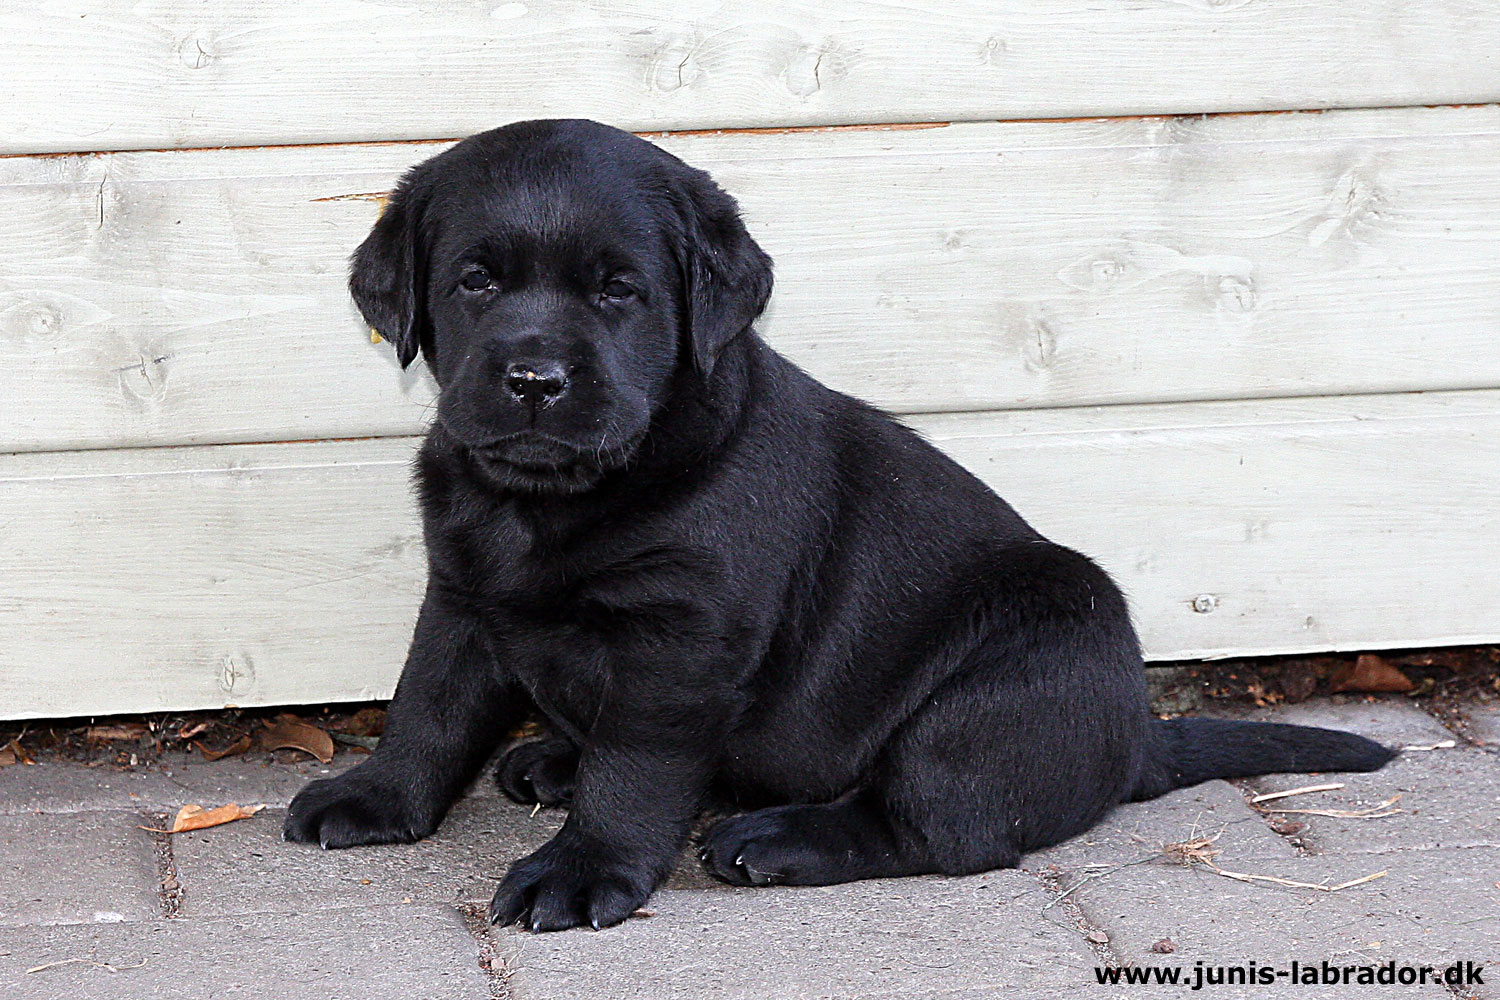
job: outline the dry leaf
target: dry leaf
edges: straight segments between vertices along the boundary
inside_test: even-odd
[[[263,809],[264,805],[242,807],[235,802],[209,810],[204,810],[202,806],[195,804],[184,805],[178,812],[168,833],[177,833],[217,826],[252,816]]]
[[[222,750],[211,750],[199,741],[193,741],[193,745],[199,749],[205,759],[209,761],[215,761],[227,757],[241,754],[249,750],[251,745],[251,740],[248,735],[244,735]]]
[[[1175,952],[1176,948],[1175,943],[1169,938],[1164,938],[1159,940],[1152,945],[1150,950],[1155,953],[1162,954],[1170,954]]]
[[[11,763],[18,762],[27,765],[33,765],[36,763],[34,759],[19,743],[18,739],[12,739],[5,745],[5,749],[9,752],[14,759]]]
[[[85,735],[86,739],[103,741],[112,740],[137,740],[147,732],[147,727],[142,723],[119,723],[110,725],[92,726],[88,728]]]
[[[189,740],[193,737],[202,733],[208,729],[211,724],[207,721],[200,721],[191,725],[186,725],[179,730],[177,738],[181,740]]]
[[[290,714],[282,714],[275,720],[267,723],[266,727],[260,734],[260,745],[268,750],[287,748],[297,749],[309,753],[323,763],[330,763],[334,753],[334,743],[330,735],[322,729],[307,723]]]
[[[1283,671],[1281,679],[1281,687],[1287,701],[1293,703],[1305,701],[1315,693],[1318,679],[1317,674],[1308,666],[1304,664]]]
[[[0,748],[0,767],[13,765],[17,763],[17,758],[13,750],[8,745]]]
[[[382,735],[386,720],[386,709],[367,707],[359,710],[346,722],[339,727],[339,731],[350,736],[361,737],[377,737]]]
[[[1412,690],[1413,684],[1407,676],[1382,657],[1375,654],[1361,654],[1353,665],[1345,665],[1330,679],[1330,692],[1404,692]]]

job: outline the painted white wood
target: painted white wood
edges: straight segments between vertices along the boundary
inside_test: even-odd
[[[1492,570],[1500,539],[1500,390],[1296,400],[1169,404],[927,416],[915,421],[932,439],[981,475],[1041,530],[1098,558],[1126,587],[1150,657],[1168,658],[1500,641],[1500,579]],[[403,659],[425,570],[406,467],[414,438],[296,444],[27,454],[0,457],[0,636],[0,718],[355,699],[389,695]]]
[[[266,0],[206,6],[193,0],[153,0],[129,4],[100,0],[6,1],[0,4],[0,29],[7,41],[0,65],[0,152],[41,152],[461,136],[509,119],[590,116],[636,130],[1466,103],[1500,100],[1500,23],[1491,0],[1304,0],[1295,4],[1245,0],[1168,0],[1083,4],[1068,0],[926,0],[922,2],[758,0],[754,3],[543,0],[455,4],[429,0]]]
[[[1467,108],[955,126],[922,129],[665,136],[667,148],[712,171],[742,200],[751,228],[778,261],[778,289],[762,328],[770,340],[830,384],[902,412],[1500,387],[1500,107]],[[443,148],[436,143],[0,158],[0,357],[7,418],[0,426],[0,452],[410,434],[419,431],[432,388],[419,373],[398,373],[388,345],[371,346],[344,289],[345,258],[375,219],[378,199],[402,168]]]

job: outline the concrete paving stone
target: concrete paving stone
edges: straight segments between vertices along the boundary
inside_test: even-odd
[[[1285,807],[1354,811],[1371,808],[1398,794],[1400,813],[1379,819],[1340,818],[1284,813],[1285,819],[1305,825],[1295,840],[1310,853],[1352,854],[1435,847],[1468,847],[1500,844],[1500,760],[1484,750],[1463,745],[1429,751],[1407,750],[1379,772],[1270,775],[1249,779],[1246,784],[1254,792],[1280,791],[1315,784],[1341,782],[1346,788],[1290,798],[1281,802]],[[1403,696],[1368,700],[1361,695],[1339,699],[1319,699],[1295,705],[1237,713],[1235,717],[1341,729],[1356,732],[1394,747],[1427,746],[1455,738],[1451,732]]]
[[[544,809],[536,814],[499,796],[475,795],[459,801],[433,836],[412,845],[385,845],[328,851],[279,839],[286,811],[269,808],[248,820],[173,836],[173,852],[182,892],[181,913],[191,916],[287,911],[325,907],[398,904],[409,899],[440,903],[488,901],[511,863],[537,849],[556,833],[567,816],[562,809]],[[685,850],[664,888],[729,888],[706,875],[693,850]]]
[[[328,765],[308,757],[288,762],[278,761],[268,754],[256,752],[243,756],[212,761],[184,754],[164,755],[160,770],[168,784],[167,797],[158,802],[162,807],[174,810],[184,804],[195,802],[206,806],[234,801],[243,804],[262,804],[274,808],[285,808],[296,793],[312,780],[335,776],[368,759],[367,755],[339,752]]]
[[[1265,804],[1290,808],[1356,811],[1371,809],[1398,795],[1393,807],[1402,810],[1392,815],[1375,818],[1331,817],[1290,813],[1278,814],[1306,825],[1298,839],[1311,854],[1352,855],[1426,848],[1500,846],[1500,760],[1486,751],[1468,746],[1424,752],[1408,750],[1377,773],[1265,776],[1248,782],[1257,791],[1266,792],[1290,789],[1316,783],[1343,783],[1342,789],[1295,796]]]
[[[478,947],[459,914],[449,908],[412,906],[296,915],[266,915],[208,920],[155,920],[145,924],[37,927],[8,932],[0,946],[0,995],[10,1000],[139,1000],[245,1000],[273,997],[277,1000],[475,1000],[492,996],[490,984],[478,964]],[[72,959],[87,959],[28,973],[27,969]],[[117,973],[88,962],[113,965]]]
[[[282,764],[267,754],[258,753],[210,762],[195,756],[170,752],[152,766],[123,770],[107,763],[94,766],[65,762],[46,762],[31,766],[13,766],[0,773],[0,815],[130,809],[173,811],[190,801],[205,805],[234,801],[284,807],[310,779],[335,775],[359,762],[360,756],[341,752],[328,766],[311,759]]]
[[[820,887],[670,891],[658,894],[646,908],[651,914],[599,932],[580,930],[534,935],[511,926],[490,932],[511,973],[509,985],[517,1000],[648,997],[654,1000],[712,1000],[820,997],[916,997],[968,990],[976,995],[1001,996],[1019,990],[1049,996],[1092,983],[1096,958],[1062,909],[1042,910],[1053,898],[1032,875],[1014,870],[961,878],[925,877]]]
[[[1235,881],[1205,869],[1161,864],[1140,864],[1085,883],[1071,897],[1090,920],[1109,935],[1110,946],[1122,964],[1192,966],[1197,960],[1214,966],[1274,963],[1283,968],[1293,959],[1302,963],[1379,964],[1388,961],[1442,967],[1462,959],[1484,964],[1490,972],[1481,997],[1499,997],[1500,971],[1500,849],[1414,851],[1386,857],[1269,859],[1226,866],[1229,870],[1318,884],[1336,884],[1386,870],[1385,877],[1333,893]],[[1167,937],[1177,946],[1169,957],[1153,953],[1150,946]],[[1413,995],[1449,997],[1445,989],[1430,987]],[[1338,997],[1354,995],[1341,986],[1328,993]],[[1391,995],[1393,988],[1369,994]]]
[[[139,921],[159,916],[156,853],[150,834],[136,828],[143,823],[141,814],[114,810],[110,812],[4,816],[0,820],[0,925]]]
[[[79,764],[48,761],[29,766],[18,765],[0,769],[0,815],[12,815],[42,813],[53,814],[107,810],[152,809],[170,798],[172,785],[161,772],[145,769],[121,770],[107,764],[91,767]]]
[[[1488,703],[1470,702],[1465,708],[1470,724],[1469,733],[1471,738],[1481,745],[1489,749],[1500,749],[1500,702],[1492,701]]]
[[[268,809],[248,820],[174,836],[174,857],[183,892],[181,910],[183,916],[209,916],[263,912],[296,912],[324,908],[399,904],[409,900],[432,903],[488,901],[511,862],[541,846],[563,824],[563,812],[545,809],[532,818],[528,808],[492,799],[467,799],[459,801],[434,836],[414,844],[374,846],[325,851],[313,845],[289,843],[280,838],[285,811]]]
[[[1294,856],[1298,851],[1270,829],[1262,816],[1250,809],[1241,790],[1224,781],[1211,781],[1145,802],[1124,804],[1113,811],[1098,826],[1066,842],[1025,856],[1022,867],[1035,870],[1049,866],[1070,870],[1087,866],[1110,867],[1150,856],[1167,844],[1213,835],[1224,858]]]
[[[1387,696],[1341,695],[1315,699],[1292,705],[1282,705],[1245,711],[1230,709],[1216,711],[1210,714],[1244,718],[1259,721],[1315,726],[1350,731],[1389,745],[1427,744],[1455,737],[1442,724],[1404,696]]]

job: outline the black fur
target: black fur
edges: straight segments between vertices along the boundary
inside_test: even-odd
[[[742,227],[734,202],[706,176],[642,140],[588,121],[524,122],[474,137],[412,170],[355,258],[351,286],[362,312],[408,362],[421,350],[441,387],[435,423],[416,461],[431,578],[383,740],[370,760],[343,776],[309,785],[290,806],[286,837],[335,847],[423,838],[514,724],[535,711],[552,735],[511,750],[499,767],[500,786],[516,800],[572,804],[558,837],[514,866],[498,888],[490,915],[542,930],[617,923],[643,902],[672,866],[706,797],[716,790],[749,811],[717,824],[701,847],[707,869],[727,882],[820,884],[923,872],[965,873],[1016,864],[1021,854],[1084,832],[1116,804],[1211,778],[1279,770],[1377,769],[1392,753],[1362,737],[1316,729],[1190,720],[1160,723],[1149,715],[1138,646],[1121,592],[1089,559],[1043,538],[974,477],[887,415],[821,385],[772,350],[749,328],[771,293],[771,263]]]

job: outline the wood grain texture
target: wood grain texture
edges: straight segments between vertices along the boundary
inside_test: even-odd
[[[1476,108],[975,125],[922,129],[665,136],[660,142],[713,173],[742,200],[751,229],[778,261],[778,290],[761,327],[771,341],[831,385],[905,413],[1500,386],[1500,106]],[[10,417],[0,430],[0,452],[396,435],[419,432],[432,389],[420,372],[398,373],[388,345],[372,346],[344,290],[345,257],[365,234],[398,171],[443,147],[437,143],[0,159],[0,356]]]
[[[881,2],[762,0],[756,3],[541,0],[478,3],[256,0],[205,7],[191,0],[156,0],[130,5],[94,0],[0,3],[7,55],[0,65],[0,152],[50,152],[461,136],[506,119],[587,116],[638,130],[1466,103],[1500,100],[1500,25],[1491,0],[1303,0],[1294,4],[1249,0],[1140,0],[1134,3],[1082,4],[1067,0]]]
[[[1500,543],[1494,484],[1500,480],[1500,391],[1320,399],[1127,406],[928,416],[914,422],[935,442],[973,469],[1049,536],[1096,556],[1126,588],[1149,656],[1167,658],[1500,641],[1500,582],[1491,566]],[[389,695],[403,658],[423,583],[424,559],[405,470],[415,439],[12,455],[0,460],[0,551],[6,552],[0,598],[0,718],[359,699]]]

